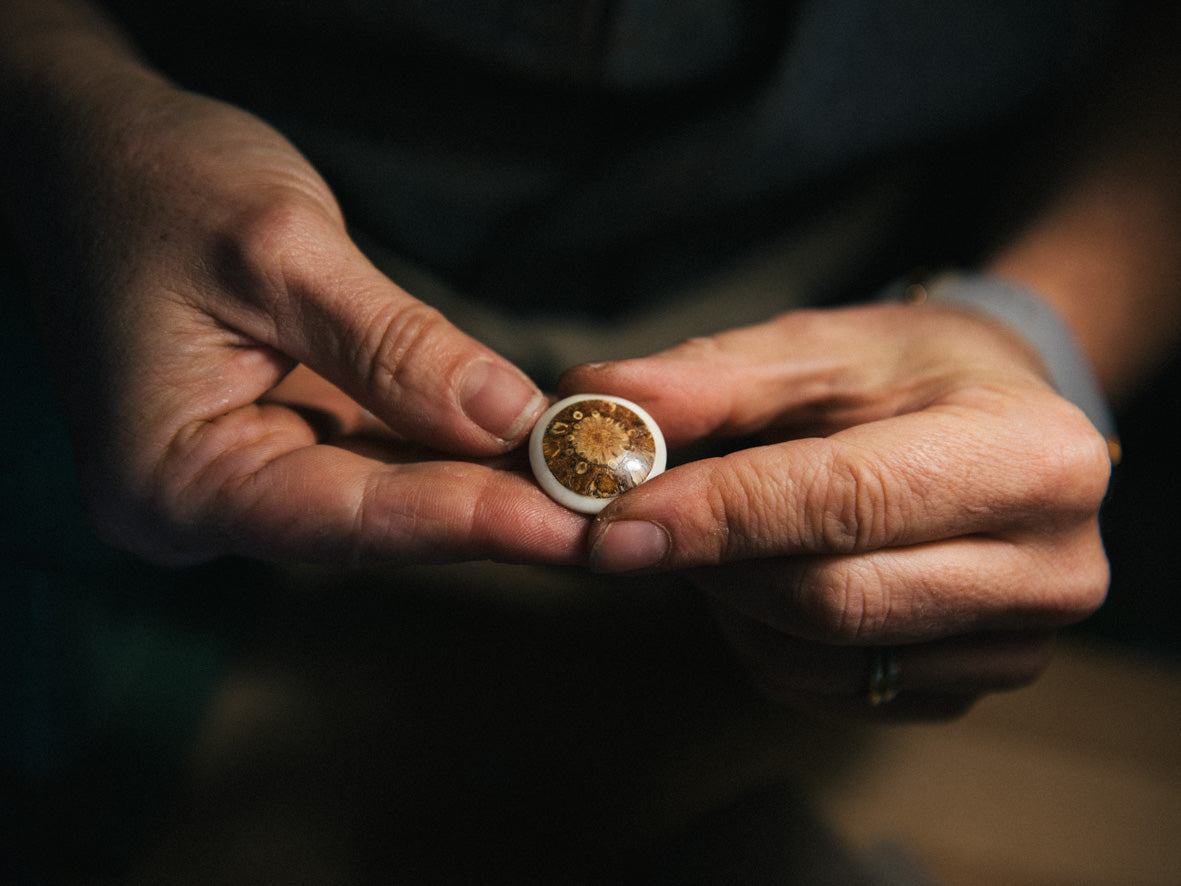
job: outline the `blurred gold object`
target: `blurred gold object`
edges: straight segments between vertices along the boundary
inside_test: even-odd
[[[901,667],[894,647],[884,647],[876,650],[872,657],[866,693],[866,700],[871,707],[878,707],[891,701],[900,693]]]

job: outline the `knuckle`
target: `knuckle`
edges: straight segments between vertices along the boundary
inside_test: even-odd
[[[692,362],[707,359],[711,361],[721,353],[722,349],[716,337],[708,336],[695,336],[683,340],[672,351],[677,357]]]
[[[300,200],[287,196],[275,196],[257,205],[253,205],[239,212],[228,227],[216,249],[217,275],[234,291],[249,303],[272,315],[278,312],[280,300],[287,294],[286,276],[294,264],[292,257],[308,250],[319,237],[313,216]]]
[[[727,458],[719,460],[708,487],[706,503],[712,533],[717,539],[720,558],[728,560],[739,559],[768,553],[776,541],[778,516],[781,512],[776,487],[755,465],[749,463],[732,470]]]
[[[1043,553],[1045,591],[1037,603],[1039,621],[1055,627],[1076,623],[1090,616],[1102,606],[1106,599],[1111,579],[1111,569],[1101,540],[1097,521],[1085,527],[1071,539],[1062,544],[1055,545]]]
[[[390,469],[371,474],[357,495],[352,528],[348,535],[351,545],[346,556],[348,565],[354,567],[378,557],[380,553],[376,548],[375,541],[379,539],[386,545],[401,551],[416,534],[416,524],[420,511],[416,502],[398,482],[398,474]]]
[[[1072,405],[1055,396],[1055,402],[1046,406],[1047,420],[1040,433],[1033,434],[1028,442],[1031,463],[1035,468],[1028,476],[1027,494],[1032,506],[1047,512],[1061,512],[1089,514],[1097,511],[1106,493],[1111,473],[1111,464],[1106,441],[1083,415]]]
[[[347,535],[351,545],[348,562],[354,566],[372,562],[396,562],[403,565],[437,563],[455,559],[487,559],[503,552],[499,530],[505,523],[500,495],[493,476],[478,466],[456,462],[446,465],[400,464],[369,474],[356,497],[351,528]],[[465,490],[459,497],[449,493],[457,489]]]
[[[440,353],[441,332],[446,322],[438,311],[420,302],[411,300],[408,304],[393,305],[373,318],[357,342],[358,353],[352,355],[353,364],[367,367],[365,378],[367,387],[371,395],[381,401],[398,400],[400,392],[409,385],[408,371],[411,366],[437,366]]]
[[[839,561],[825,559],[803,570],[800,575],[796,596],[799,622],[798,628],[802,636],[828,643],[843,645],[872,641],[884,632],[891,620],[890,598],[874,566],[865,560]]]
[[[287,248],[288,244],[302,242],[307,236],[308,213],[301,201],[285,195],[276,195],[243,210],[236,220],[243,256],[260,264]]]
[[[803,496],[803,526],[807,534],[806,546],[814,550],[835,553],[848,553],[880,546],[888,540],[892,511],[897,504],[875,462],[869,458],[837,458],[831,455],[821,470],[813,474]]]
[[[907,495],[894,494],[878,461],[862,452],[843,452],[824,440],[794,441],[794,475],[783,472],[783,460],[761,454],[750,458],[749,451],[716,459],[704,490],[707,518],[727,532],[718,553],[726,559],[781,555],[787,553],[845,554],[877,548],[888,544],[899,526],[906,524]]]

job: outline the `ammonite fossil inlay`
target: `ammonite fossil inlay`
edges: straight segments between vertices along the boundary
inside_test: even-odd
[[[607,395],[578,395],[556,403],[539,419],[530,441],[530,456],[535,475],[545,491],[566,507],[588,513],[597,512],[615,497],[663,471],[666,459],[664,439],[651,417],[635,403]]]

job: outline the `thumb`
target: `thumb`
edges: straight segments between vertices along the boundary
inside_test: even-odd
[[[346,235],[320,230],[312,237],[299,225],[297,230],[266,231],[254,241],[285,244],[277,256],[269,250],[261,266],[272,272],[261,274],[268,297],[263,309],[266,325],[259,338],[336,384],[400,435],[434,449],[469,455],[492,455],[517,445],[545,406],[545,396],[519,369],[451,324],[441,313],[406,293],[372,265]]]

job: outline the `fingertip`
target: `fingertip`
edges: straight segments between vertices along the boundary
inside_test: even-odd
[[[708,364],[682,360],[666,354],[608,362],[593,362],[572,367],[563,374],[558,383],[558,392],[562,396],[588,392],[597,392],[622,397],[640,404],[654,416],[670,445],[678,446],[703,437],[725,426],[731,417],[734,386],[722,378],[718,368]]]
[[[643,520],[619,520],[607,524],[598,534],[591,546],[589,564],[592,571],[603,573],[621,573],[634,572],[657,567],[664,563],[671,549],[671,538],[667,530],[659,524]]]
[[[557,384],[557,393],[562,397],[601,387],[603,379],[607,378],[610,370],[615,364],[607,361],[597,361],[577,365],[569,368],[562,373]]]

